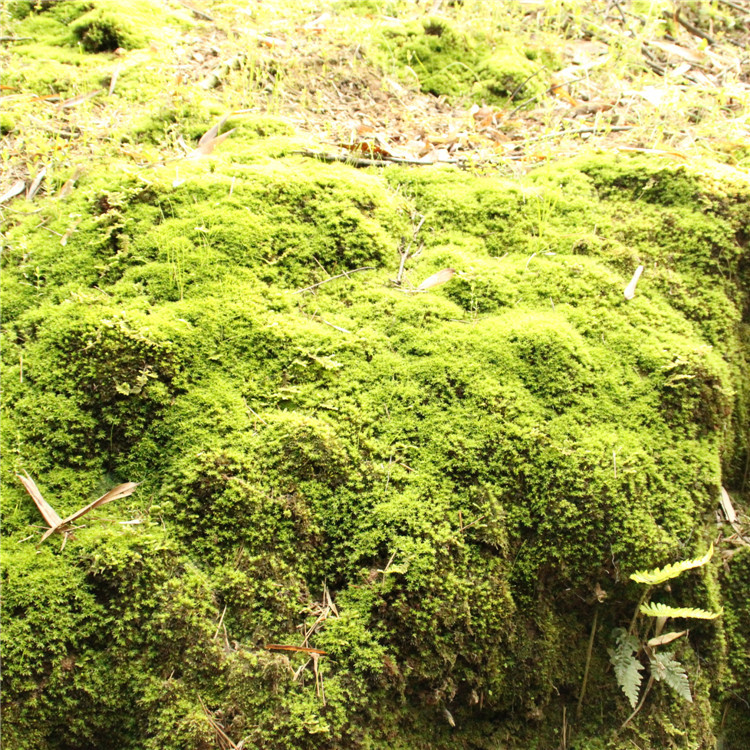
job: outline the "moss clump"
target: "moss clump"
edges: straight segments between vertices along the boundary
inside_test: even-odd
[[[579,738],[619,746],[611,732],[629,713],[606,669],[606,632],[628,622],[639,592],[624,584],[629,572],[688,557],[709,533],[720,485],[741,486],[747,431],[747,185],[729,172],[721,178],[648,160],[601,155],[539,171],[519,183],[473,177],[453,170],[366,172],[300,160],[282,135],[263,140],[252,124],[207,160],[134,177],[114,164],[84,176],[67,203],[40,201],[41,215],[16,218],[3,256],[4,534],[7,547],[5,628],[30,654],[6,643],[5,727],[20,747],[209,747],[216,719],[236,743],[302,748],[555,746],[562,708],[577,703],[594,605],[601,613]],[[673,705],[659,689],[632,725],[646,743],[708,748],[716,728],[710,682],[728,668],[743,673],[709,623],[686,643],[681,660],[710,676],[695,681],[693,706]],[[99,484],[142,480],[138,494],[94,520],[61,551],[28,547],[37,512],[12,475],[27,468],[60,514],[78,509]],[[394,288],[400,245],[415,211],[425,216],[422,251],[405,265],[403,289]],[[723,596],[708,574],[683,600],[711,608]],[[424,293],[404,293],[447,266],[458,270],[453,281]],[[308,655],[267,650],[269,644],[300,644],[320,649],[317,679]],[[62,235],[72,212],[82,216],[63,253],[56,235],[38,230],[39,220]],[[727,627],[730,648],[741,648],[742,609],[736,602]],[[625,301],[622,290],[638,264],[647,266],[634,299]],[[60,728],[60,707],[91,720]],[[303,292],[299,289],[361,267],[373,267]],[[593,605],[597,585],[611,594],[605,603]],[[109,521],[142,519],[141,526],[104,525]],[[28,594],[43,585],[40,609]],[[44,572],[62,570],[66,585]],[[70,654],[78,667],[59,667]]]
[[[721,583],[726,602],[725,621],[730,672],[723,696],[727,719],[722,740],[727,748],[739,748],[744,746],[750,738],[750,724],[745,705],[750,698],[748,687],[750,683],[750,605],[747,594],[747,582],[750,575],[750,555],[746,546],[735,550],[723,577]]]
[[[75,556],[61,555],[48,546],[40,551],[5,540],[2,572],[4,595],[3,655],[8,661],[3,678],[14,687],[3,703],[5,743],[16,748],[65,747],[143,747],[153,724],[163,723],[176,703],[165,705],[152,700],[155,693],[193,691],[200,680],[219,678],[220,649],[211,638],[215,608],[205,576],[178,552],[156,525],[139,531],[100,529],[78,533]],[[178,721],[169,725],[179,738],[185,734]]]
[[[457,29],[449,20],[439,17],[428,17],[421,23],[414,22],[381,30],[379,38],[379,49],[374,54],[381,64],[392,65],[394,61],[418,79],[422,91],[439,96],[444,95],[455,99],[466,98],[479,102],[502,103],[517,97],[522,99],[540,93],[547,85],[538,77],[539,66],[531,61],[535,53],[517,49],[511,41],[503,39],[491,42],[482,35],[471,35]]]

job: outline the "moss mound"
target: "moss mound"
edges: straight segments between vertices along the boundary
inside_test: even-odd
[[[542,92],[546,87],[545,78],[540,79],[539,74],[543,68],[536,58],[550,54],[538,49],[519,49],[513,40],[503,37],[490,39],[484,34],[473,34],[458,30],[447,18],[429,17],[420,22],[412,22],[385,28],[377,35],[373,49],[374,57],[385,66],[395,66],[406,76],[417,77],[422,91],[455,99],[469,96],[475,102],[503,103],[512,98],[524,99]]]
[[[539,171],[520,182],[475,177],[450,169],[363,172],[287,156],[293,142],[278,135],[258,151],[258,132],[240,129],[221,154],[200,162],[131,175],[114,164],[85,176],[69,199],[41,201],[41,213],[16,219],[3,255],[3,429],[4,733],[12,748],[195,748],[216,746],[218,728],[246,747],[552,747],[579,697],[594,606],[600,608],[587,696],[574,731],[578,747],[627,747],[627,736],[610,733],[630,712],[606,666],[610,630],[628,622],[638,594],[627,574],[704,551],[721,485],[740,491],[748,454],[749,186],[734,173],[712,174],[649,159],[596,155]],[[680,704],[660,685],[632,726],[651,746],[710,747],[718,724],[714,705],[745,679],[746,665],[737,654],[747,636],[740,571],[720,587],[711,567],[674,587],[674,602],[710,607],[731,595],[731,618],[697,625],[680,658],[692,666],[694,704]],[[13,476],[26,469],[62,517],[117,481],[142,481],[137,494],[100,512],[65,545],[32,546],[38,513]],[[394,285],[405,241],[420,213],[422,250],[406,262],[403,288]],[[459,272],[450,282],[422,293],[405,292],[447,266]],[[639,263],[647,267],[633,300],[622,291]],[[304,643],[325,655],[271,648]]]

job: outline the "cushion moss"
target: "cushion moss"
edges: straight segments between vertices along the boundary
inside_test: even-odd
[[[206,711],[220,711],[231,737],[274,747],[552,746],[561,710],[580,687],[596,584],[613,594],[599,615],[607,627],[626,621],[638,594],[625,583],[628,573],[685,557],[707,537],[721,484],[740,490],[747,453],[747,247],[744,238],[750,191],[738,176],[603,154],[541,170],[518,182],[471,176],[451,169],[366,171],[256,153],[257,135],[238,133],[237,141],[206,161],[179,164],[180,185],[171,166],[135,175],[118,163],[85,175],[67,203],[43,198],[40,215],[16,219],[3,255],[4,323],[4,471],[6,629],[6,731],[16,747],[197,747],[212,741]],[[27,468],[60,514],[79,508],[102,482],[142,481],[132,501],[108,507],[60,551],[47,543],[37,556],[27,538],[40,519],[11,472]],[[706,745],[712,738],[711,685],[698,682],[694,711],[657,701],[636,723],[656,743],[667,721]],[[319,650],[326,704],[301,656],[266,650],[268,644],[299,642],[302,627]],[[590,673],[605,716],[623,712],[601,648]],[[406,261],[403,287],[393,285],[414,214],[424,215],[421,253]],[[718,646],[705,669],[736,686],[745,666]],[[444,286],[410,294],[423,278],[449,265],[460,273]],[[82,217],[66,246],[37,224],[65,233],[73,212]],[[639,263],[647,267],[632,301],[621,293]],[[708,585],[696,588],[694,606],[722,595]],[[362,267],[372,268],[302,292],[306,287]],[[60,721],[59,707],[88,721]],[[742,638],[741,627],[729,624],[733,644]],[[137,514],[141,525],[119,526]]]
[[[413,22],[383,27],[378,33],[373,53],[377,60],[386,67],[396,66],[404,75],[416,76],[422,91],[455,99],[469,98],[474,102],[503,103],[516,98],[524,99],[544,91],[546,84],[539,79],[540,66],[530,60],[537,55],[531,50],[518,49],[511,39],[501,37],[491,40],[484,34],[469,33],[458,29],[447,17],[426,17],[421,23]]]

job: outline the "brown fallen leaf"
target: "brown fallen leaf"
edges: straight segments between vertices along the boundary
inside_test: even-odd
[[[226,114],[216,125],[211,128],[201,137],[197,148],[185,157],[187,159],[197,159],[211,154],[215,147],[224,141],[237,128],[234,128],[220,135],[218,133],[220,129],[230,116]]]
[[[268,650],[275,650],[299,652],[308,653],[318,655],[326,655],[327,652],[320,650],[307,647],[300,647],[288,645],[274,644],[270,644],[265,647]]]
[[[47,524],[50,528],[57,528],[62,524],[62,520],[53,508],[44,499],[35,483],[27,473],[24,475],[16,475],[23,485],[28,493],[32,498]]]
[[[73,234],[76,230],[82,219],[80,215],[70,226],[63,235],[60,241],[61,246],[66,246],[69,239]]]
[[[105,92],[103,88],[85,94],[81,94],[63,101],[58,106],[64,109],[74,107]]]
[[[726,489],[722,485],[721,490],[720,501],[722,509],[726,518],[729,523],[735,523],[737,520],[737,516],[730,497]]]
[[[80,176],[83,171],[80,166],[75,169],[73,174],[63,185],[60,190],[58,194],[58,199],[62,199],[68,196],[72,191],[74,187],[76,182]]]
[[[416,291],[423,291],[444,283],[450,280],[456,273],[455,269],[451,268],[446,268],[432,275],[426,279],[417,287]]]
[[[653,647],[667,644],[687,634],[687,630],[677,632],[671,632],[652,638],[647,642],[649,647]]]
[[[32,478],[26,472],[25,476],[19,474],[17,476],[31,497],[50,528],[43,535],[41,541],[45,541],[51,534],[57,531],[64,531],[67,526],[95,508],[118,499],[131,495],[137,487],[137,483],[129,482],[118,485],[93,502],[62,520],[54,509],[46,502]]]
[[[689,49],[673,43],[654,40],[655,41],[648,41],[647,45],[658,48],[664,52],[681,58],[695,64],[705,61],[705,54],[698,50]]]
[[[549,93],[554,96],[566,102],[574,107],[580,106],[583,103],[573,97],[563,88],[566,84],[563,82],[556,82],[553,80],[549,88]]]

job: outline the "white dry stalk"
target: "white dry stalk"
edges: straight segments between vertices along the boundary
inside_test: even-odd
[[[624,291],[624,295],[625,299],[630,300],[635,296],[635,289],[639,279],[644,269],[644,265],[639,265],[636,270],[631,280],[627,286]]]

